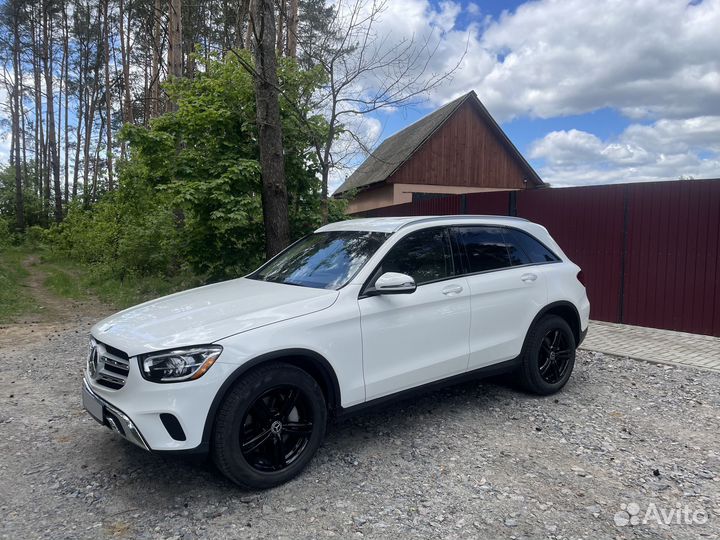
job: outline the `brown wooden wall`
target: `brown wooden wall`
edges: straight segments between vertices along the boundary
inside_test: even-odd
[[[515,190],[533,186],[530,179],[526,185],[523,181],[524,172],[514,157],[490,129],[471,101],[466,101],[399,169],[388,178],[388,182],[399,183],[482,187],[501,188]]]

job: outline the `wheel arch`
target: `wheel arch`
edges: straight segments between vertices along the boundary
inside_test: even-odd
[[[205,421],[201,446],[209,448],[209,446],[217,412],[223,400],[232,386],[245,374],[256,367],[272,362],[280,361],[297,367],[305,371],[314,378],[322,390],[330,413],[340,408],[341,398],[339,383],[334,370],[330,364],[323,356],[316,352],[308,349],[293,348],[275,351],[258,356],[238,367],[226,380],[215,395]]]
[[[550,315],[556,315],[564,319],[569,325],[574,335],[576,346],[582,341],[582,336],[581,321],[579,313],[576,307],[570,301],[556,301],[546,306],[536,315],[528,329],[528,333],[543,316]]]

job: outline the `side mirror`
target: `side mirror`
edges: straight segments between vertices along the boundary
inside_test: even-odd
[[[393,272],[386,272],[379,277],[376,281],[373,288],[368,291],[368,294],[372,296],[390,294],[410,294],[416,291],[416,284],[413,278],[405,274]]]

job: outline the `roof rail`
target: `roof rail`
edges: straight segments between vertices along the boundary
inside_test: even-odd
[[[512,216],[490,215],[445,215],[441,216],[434,216],[420,217],[417,219],[407,221],[399,226],[396,231],[401,230],[402,228],[420,223],[439,221],[449,219],[457,220],[474,219],[485,219],[500,220],[515,221],[528,222],[528,220],[523,218]]]

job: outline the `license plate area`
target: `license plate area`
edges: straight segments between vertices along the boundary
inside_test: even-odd
[[[101,424],[104,424],[104,405],[85,388],[83,388],[82,397],[83,406],[88,413],[97,421]]]

